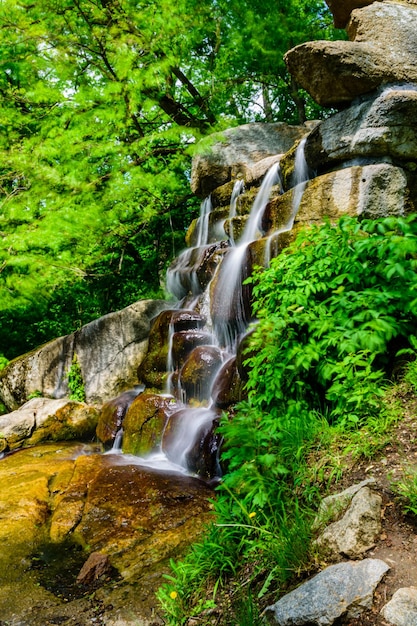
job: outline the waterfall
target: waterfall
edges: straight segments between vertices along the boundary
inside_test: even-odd
[[[232,193],[230,202],[229,215],[229,231],[230,233],[229,238],[232,245],[235,245],[234,231],[233,220],[236,215],[236,208],[238,197],[243,193],[244,189],[244,182],[241,178],[235,181]]]
[[[250,245],[262,237],[262,219],[273,189],[278,186],[282,194],[280,167],[278,161],[266,173],[239,238],[234,227],[237,201],[244,189],[243,180],[237,180],[234,185],[229,207],[229,240],[227,245],[223,228],[218,228],[220,221],[212,220],[212,214],[216,217],[210,196],[202,202],[195,232],[195,246],[184,251],[173,263],[167,273],[167,289],[181,301],[171,309],[160,314],[161,323],[155,336],[164,337],[163,348],[156,360],[166,353],[165,388],[157,395],[173,399],[166,413],[160,444],[146,459],[138,457],[135,462],[168,471],[185,471],[210,480],[220,476],[221,472],[218,458],[221,441],[215,427],[219,420],[224,402],[237,377],[236,352],[239,341],[243,337],[250,322],[243,282],[250,273],[251,257],[257,250]],[[295,158],[294,187],[291,213],[285,224],[267,240],[283,231],[291,229],[308,177],[308,173],[304,156],[304,142],[300,142]],[[118,452],[123,431],[120,429],[112,452]],[[201,278],[201,265],[206,272],[206,263],[211,268],[206,277]],[[221,240],[214,243],[208,243],[219,235]]]
[[[255,198],[250,214],[239,242],[229,250],[219,269],[219,275],[217,281],[216,291],[221,294],[222,300],[220,304],[224,321],[215,324],[216,335],[220,344],[230,350],[234,350],[234,345],[239,336],[244,332],[247,326],[247,321],[244,309],[242,290],[243,272],[245,259],[249,245],[255,240],[260,232],[260,222],[265,209],[268,203],[273,186],[280,184],[280,176],[279,163],[275,163],[268,171]],[[233,327],[228,322],[233,315],[234,320]]]
[[[200,208],[200,214],[196,226],[196,245],[183,251],[176,260],[176,266],[167,270],[166,281],[167,291],[180,300],[190,291],[194,295],[199,295],[201,291],[195,268],[197,264],[198,255],[195,253],[200,249],[208,245],[209,233],[209,222],[212,209],[212,205],[211,196],[207,196],[203,201]]]
[[[290,214],[286,222],[278,229],[273,232],[268,238],[265,248],[264,264],[267,268],[271,259],[271,246],[273,241],[281,234],[292,230],[295,218],[300,207],[301,202],[309,177],[309,170],[305,155],[305,150],[306,138],[303,138],[297,147],[295,155],[293,178],[293,195]]]
[[[260,188],[257,194],[253,205],[241,239],[239,245],[249,244],[256,239],[257,234],[260,230],[260,221],[269,200],[272,187],[280,183],[279,163],[277,162],[271,166],[264,178]]]
[[[201,203],[200,215],[197,222],[197,239],[196,246],[197,248],[206,245],[208,242],[208,232],[209,220],[210,214],[212,210],[212,205],[211,196],[209,196]]]
[[[294,186],[292,206],[292,213],[287,230],[291,229],[296,215],[298,211],[309,177],[308,165],[305,158],[305,150],[306,138],[303,138],[300,142],[296,150],[293,178]]]

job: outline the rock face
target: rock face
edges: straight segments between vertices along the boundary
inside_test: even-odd
[[[327,169],[354,160],[379,159],[396,160],[400,165],[417,160],[417,84],[401,87],[387,87],[320,123],[309,135],[305,148],[306,159],[312,168]]]
[[[295,142],[305,135],[309,127],[301,126],[290,126],[283,123],[267,124],[253,123],[230,129],[211,137],[210,145],[193,159],[191,182],[192,192],[201,197],[205,197],[216,188],[230,181],[240,177],[246,178],[249,171],[249,178],[253,179],[254,175],[251,170],[256,163],[266,158],[287,152]]]
[[[75,353],[80,365],[84,382],[87,402],[100,403],[135,385],[137,381],[136,371],[146,352],[151,319],[166,305],[163,301],[140,301],[122,310],[109,314],[83,327],[79,331],[46,344],[28,354],[13,360],[0,374],[0,398],[9,409],[13,410],[25,402],[30,394],[36,392],[54,398],[61,398],[68,395],[67,374]]]
[[[270,623],[282,626],[330,626],[335,620],[344,615],[353,618],[358,617],[363,610],[372,606],[373,592],[377,585],[389,568],[383,561],[375,559],[366,559],[357,563],[347,562],[329,566],[317,575],[293,591],[286,595],[275,604],[267,608],[266,613]]]
[[[415,61],[417,54],[417,5],[413,2],[397,2],[386,0],[384,2],[364,3],[353,3],[362,7],[351,11],[352,3],[348,3],[339,15],[340,2],[331,2],[331,8],[335,10],[337,24],[343,23],[347,15],[351,15],[346,29],[350,41],[326,42],[322,41],[303,44],[289,51],[284,57],[289,69],[300,85],[308,91],[316,101],[324,106],[337,106],[349,103],[356,97],[370,92],[383,84],[417,82],[417,67]]]

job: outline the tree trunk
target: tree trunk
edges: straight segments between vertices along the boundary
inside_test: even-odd
[[[262,96],[265,121],[269,123],[274,121],[273,111],[269,93],[267,86],[263,83],[262,84]]]
[[[291,83],[290,87],[291,95],[297,108],[298,116],[300,124],[304,124],[306,120],[305,103],[304,99],[299,94],[298,89],[298,85],[296,81],[292,75],[291,77]]]

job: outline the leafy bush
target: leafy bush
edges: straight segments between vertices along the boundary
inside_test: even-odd
[[[85,389],[81,368],[78,361],[76,354],[73,355],[72,363],[67,375],[68,381],[68,387],[70,392],[69,399],[75,401],[84,402],[86,398]]]
[[[328,223],[301,232],[291,246],[272,262],[269,269],[257,271],[253,278],[254,312],[258,320],[251,335],[246,364],[249,368],[248,401],[239,404],[233,417],[224,416],[219,429],[225,440],[222,458],[227,468],[215,505],[217,523],[208,543],[191,553],[184,562],[176,565],[175,573],[165,590],[165,607],[169,607],[169,594],[175,586],[182,598],[181,616],[186,614],[205,579],[225,575],[251,563],[253,577],[264,581],[257,591],[258,599],[266,594],[270,585],[279,586],[308,562],[312,507],[319,499],[313,475],[307,469],[307,459],[315,444],[332,429],[340,431],[366,429],[374,431],[387,420],[382,407],[382,398],[395,354],[407,352],[416,341],[414,335],[417,319],[417,217],[405,218],[387,218],[371,222],[345,217],[335,226]],[[207,557],[203,577],[189,575],[204,550],[217,554],[210,564]],[[222,570],[219,564],[231,561],[234,567]]]

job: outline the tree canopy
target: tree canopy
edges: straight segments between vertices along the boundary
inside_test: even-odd
[[[215,130],[254,120],[298,122],[304,115],[316,117],[321,112],[289,79],[282,58],[285,51],[304,40],[331,36],[330,17],[322,0],[262,0],[214,0],[202,3],[195,0],[144,0],[0,0],[0,351],[10,358],[42,341],[70,331],[94,317],[126,305],[139,298],[161,295],[164,272],[168,261],[183,248],[184,231],[198,206],[189,189],[190,156],[198,139]]]

